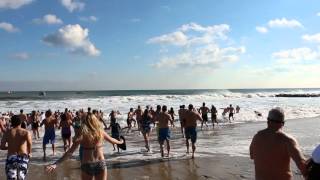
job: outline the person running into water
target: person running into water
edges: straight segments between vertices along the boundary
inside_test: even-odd
[[[137,120],[139,134],[141,134],[141,126],[142,116],[143,112],[140,105],[137,106],[139,107],[135,110],[134,114],[136,117],[136,122]]]
[[[239,105],[237,105],[236,108],[236,113],[239,113],[240,109]]]
[[[63,140],[64,146],[64,151],[66,152],[69,147],[70,149],[71,143],[71,133],[72,119],[71,121],[72,116],[71,115],[68,111],[68,109],[65,109],[65,114],[64,112],[61,116],[61,120],[59,126],[59,130],[61,127],[61,136]]]
[[[201,121],[202,123],[203,119],[202,118],[196,110],[195,111],[192,104],[190,104],[187,111],[186,111],[184,116],[185,122],[185,136],[186,140],[187,154],[189,154],[189,139],[191,139],[192,147],[192,158],[194,158],[194,155],[196,148],[195,144],[197,139],[197,129],[196,131],[197,124],[197,120]]]
[[[284,125],[285,121],[285,117],[284,112],[281,108],[275,108],[270,110],[268,115],[267,122],[267,128],[258,132],[253,138],[250,147],[250,158],[254,160],[255,170],[255,179],[271,179],[288,180],[292,179],[292,175],[290,167],[290,159],[292,158],[300,171],[305,177],[306,173],[306,162],[297,142],[292,136],[285,133],[282,129]]]
[[[231,124],[231,118],[232,118],[234,122],[234,113],[235,109],[233,107],[231,103],[228,109],[230,110],[228,110],[229,112],[229,121]]]
[[[130,130],[131,131],[132,126],[132,122],[134,122],[134,128],[136,125],[136,120],[134,118],[134,113],[133,108],[130,108],[130,109],[127,115],[127,129],[128,127],[127,134]]]
[[[26,179],[28,168],[29,159],[31,155],[32,138],[30,133],[26,130],[21,127],[22,122],[19,116],[15,115],[11,117],[11,124],[12,128],[6,131],[1,141],[0,150],[7,150],[7,157],[5,165],[5,169],[6,175],[8,180],[13,179],[23,180]]]
[[[39,132],[39,128],[40,124],[39,117],[36,112],[37,111],[32,111],[30,118],[31,125],[32,127],[33,135],[35,139],[40,139]]]
[[[46,167],[47,172],[53,172],[60,163],[71,157],[73,153],[78,147],[80,144],[83,148],[83,151],[81,161],[81,179],[84,180],[92,179],[101,180],[107,180],[107,173],[103,147],[103,140],[110,142],[112,144],[123,144],[123,140],[119,141],[109,136],[104,130],[99,120],[92,114],[88,112],[88,114],[82,123],[81,130],[79,136],[75,137],[72,145],[70,149],[59,159],[54,163],[47,166]]]
[[[205,124],[207,128],[209,126],[207,125],[208,119],[208,115],[209,111],[210,111],[208,107],[206,107],[204,101],[202,107],[200,107],[200,113],[202,114],[202,118],[203,120],[201,124],[201,130],[203,128],[203,124]]]
[[[210,111],[211,111],[211,118],[213,126],[214,128],[214,123],[218,124],[217,117],[217,113],[218,113],[216,108],[213,104]]]
[[[171,118],[173,121],[174,122],[174,120],[175,118],[173,117],[177,115],[175,113],[173,107],[171,107],[168,113],[171,117]],[[174,123],[173,123],[171,123],[172,128],[174,125]]]
[[[19,117],[21,121],[21,127],[24,129],[26,129],[28,124],[27,121],[27,116],[28,115],[24,114],[24,112],[22,108],[20,111]]]
[[[172,117],[167,111],[167,106],[163,105],[165,106],[162,106],[162,111],[157,119],[156,119],[158,122],[159,131],[158,129],[158,139],[160,146],[161,157],[164,157],[164,141],[166,141],[167,147],[167,157],[169,157],[170,151],[170,137],[169,122],[174,128],[174,123]]]
[[[111,129],[111,132],[112,138],[119,140],[120,140],[120,134],[121,128],[119,124],[119,123],[116,122],[116,113],[115,111],[111,111],[110,116],[110,124],[109,129]],[[113,151],[117,150],[115,149],[115,145],[113,143]],[[119,153],[119,148],[117,145],[117,149]]]
[[[41,122],[40,126],[44,125],[45,127],[45,131],[43,139],[43,154],[44,152],[43,160],[46,160],[46,145],[50,142],[52,145],[52,149],[53,157],[55,154],[55,127],[58,123],[57,119],[52,116],[52,114],[51,110],[47,110],[49,111],[46,111],[45,116],[46,118]]]
[[[142,116],[141,125],[141,129],[145,142],[145,146],[147,150],[148,153],[150,151],[150,147],[149,138],[151,129],[152,117],[150,114],[148,109],[145,109],[145,110]]]
[[[185,120],[184,116],[186,111],[185,106],[186,105],[181,105],[179,111],[178,112],[180,124],[181,128],[180,126],[181,130],[181,132],[184,139],[184,124]]]

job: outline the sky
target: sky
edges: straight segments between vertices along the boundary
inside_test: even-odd
[[[147,89],[219,89],[242,88],[316,88],[320,86],[320,2],[316,0],[271,0],[267,1],[245,0],[201,0],[197,1],[187,0],[80,0],[0,0],[0,91],[55,90],[94,90]]]

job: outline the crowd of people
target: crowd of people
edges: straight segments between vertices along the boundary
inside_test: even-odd
[[[3,114],[0,119],[0,133],[2,137],[0,149],[8,151],[5,170],[8,179],[23,179],[26,177],[29,161],[32,151],[32,139],[40,139],[39,128],[44,126],[43,145],[43,159],[46,160],[46,145],[50,143],[52,146],[52,154],[55,155],[56,128],[60,129],[64,147],[64,155],[55,162],[45,167],[48,172],[54,171],[58,164],[66,160],[79,148],[79,153],[81,165],[82,179],[107,179],[107,174],[103,150],[103,141],[110,142],[113,146],[114,150],[126,149],[126,142],[122,132],[126,128],[126,134],[130,133],[135,126],[141,135],[143,135],[146,151],[150,152],[150,135],[152,128],[156,128],[160,149],[161,157],[170,157],[170,141],[171,133],[170,129],[175,127],[174,120],[178,115],[181,128],[181,132],[186,141],[187,154],[189,154],[190,141],[191,143],[192,152],[191,158],[194,158],[196,148],[197,134],[197,121],[201,121],[201,130],[203,125],[208,126],[208,114],[211,113],[211,120],[213,126],[218,123],[217,118],[217,109],[213,104],[210,110],[204,102],[201,107],[197,109],[191,103],[186,109],[185,105],[181,105],[176,116],[173,108],[168,109],[166,105],[161,106],[157,105],[155,111],[152,107],[148,106],[143,110],[139,105],[135,111],[132,107],[127,114],[127,126],[122,128],[117,119],[117,115],[122,114],[118,111],[113,111],[109,114],[110,122],[109,127],[104,120],[104,115],[102,111],[88,109],[86,110],[72,111],[66,108],[64,112],[47,110],[46,112],[33,111],[27,115],[21,109],[20,114],[16,115],[12,113]],[[279,177],[279,179],[290,179],[292,175],[290,168],[290,157],[294,160],[300,170],[305,177],[313,170],[318,167],[320,147],[318,149],[313,158],[307,162],[300,150],[295,139],[283,132],[282,128],[284,124],[284,113],[280,108],[271,109],[267,117],[268,127],[255,135],[250,146],[250,157],[254,160],[256,175],[256,179],[267,179],[264,177]],[[234,119],[234,113],[239,113],[241,107],[231,105],[223,109],[223,117],[229,112],[229,122]],[[31,125],[32,134],[26,128]],[[72,127],[75,131],[72,139]],[[106,131],[111,130],[111,137]],[[277,164],[273,161],[277,158]]]

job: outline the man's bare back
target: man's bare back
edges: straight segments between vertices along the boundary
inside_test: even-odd
[[[197,125],[197,120],[198,120],[202,121],[202,117],[199,115],[200,114],[196,112],[191,110],[187,110],[184,114],[184,121],[185,119],[184,126],[187,127],[196,127]]]
[[[32,141],[31,134],[26,130],[20,127],[16,127],[7,131],[2,139],[1,144],[1,149],[4,150],[8,150],[8,156],[13,155],[20,155],[24,154],[29,155],[31,152],[31,145]],[[8,144],[7,146],[5,145]]]
[[[173,121],[170,115],[167,113],[162,112],[162,113],[159,114],[157,119],[158,123],[158,127],[161,128],[168,128],[169,126],[169,120],[172,125],[173,123]]]

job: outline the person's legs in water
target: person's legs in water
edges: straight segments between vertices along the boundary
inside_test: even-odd
[[[106,180],[107,178],[107,169],[105,169],[105,170],[96,176],[95,175],[95,180]]]
[[[46,144],[43,144],[43,154],[44,152],[43,159],[45,162],[46,158]]]
[[[196,149],[195,142],[192,142],[192,160],[194,158],[194,154]]]
[[[170,151],[170,140],[168,139],[166,140],[167,144],[167,154],[168,152],[167,156],[169,157]]]
[[[185,153],[189,154],[189,141],[186,137],[186,142],[187,152]]]

